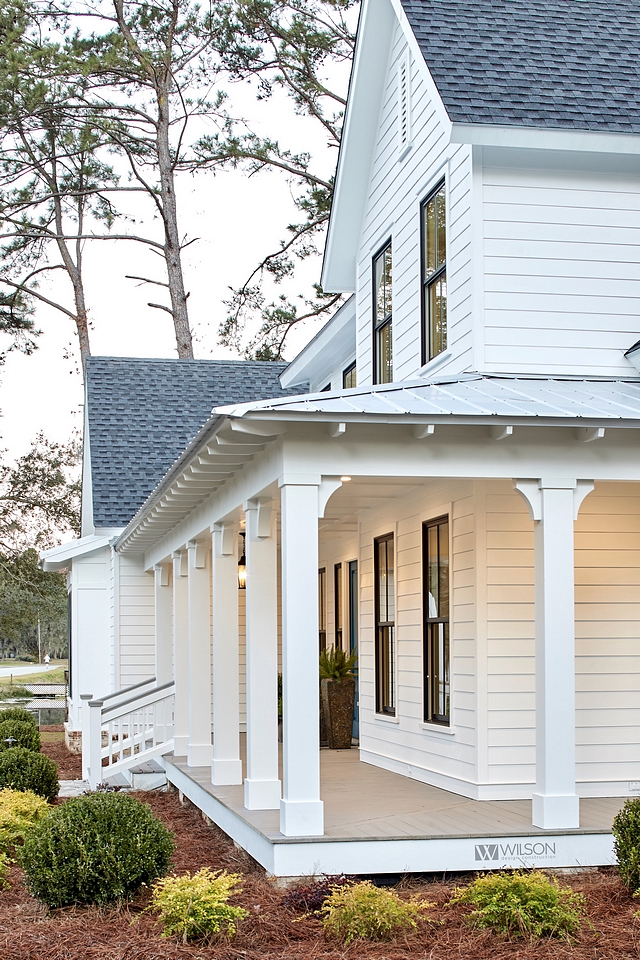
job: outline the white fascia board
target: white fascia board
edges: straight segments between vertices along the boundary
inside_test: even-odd
[[[465,123],[453,123],[451,133],[451,142],[477,146],[496,147],[526,148],[612,154],[640,155],[640,135],[602,131],[565,129],[516,125],[500,125]]]
[[[40,553],[40,566],[45,571],[53,571],[62,569],[69,566],[70,561],[90,554],[109,546],[112,537],[92,535],[73,541]]]
[[[424,80],[437,116],[447,134],[451,132],[451,121],[407,18],[400,0],[364,0],[358,32],[352,73],[335,181],[334,194],[325,250],[321,282],[324,292],[349,293],[355,291],[357,251],[370,179],[370,173],[393,34],[394,20],[398,22],[405,36],[408,48]]]
[[[356,353],[355,299],[353,295],[333,316],[291,362],[279,378],[284,389],[295,387],[329,375],[340,361]]]

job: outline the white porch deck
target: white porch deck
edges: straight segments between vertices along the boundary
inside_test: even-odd
[[[243,805],[243,786],[212,786],[209,767],[190,767],[184,757],[164,757],[168,779],[270,873],[277,876],[350,873],[357,874],[474,870],[510,866],[538,866],[563,867],[604,865],[614,863],[611,824],[624,800],[616,798],[581,799],[579,830],[547,831],[531,826],[531,801],[475,801],[359,761],[358,749],[348,751],[321,750],[321,795],[324,802],[325,835],[317,838],[290,838],[279,833],[279,811],[249,811]]]

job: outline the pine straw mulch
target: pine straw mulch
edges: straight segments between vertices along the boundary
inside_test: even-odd
[[[131,904],[116,908],[69,908],[49,913],[26,893],[19,867],[12,867],[10,888],[0,896],[0,957],[4,960],[176,960],[182,958],[209,960],[379,960],[495,960],[617,960],[640,957],[640,922],[632,918],[639,905],[623,888],[613,869],[560,879],[586,895],[592,928],[587,927],[573,944],[547,939],[535,943],[505,940],[490,933],[470,929],[464,920],[469,908],[445,906],[454,883],[405,881],[398,888],[403,895],[417,893],[437,905],[430,914],[442,924],[423,924],[417,933],[383,944],[355,944],[347,949],[325,939],[319,922],[314,916],[302,919],[282,906],[283,893],[246,854],[239,850],[219,829],[206,823],[191,804],[180,805],[174,792],[139,794],[176,835],[177,847],[173,868],[179,873],[204,866],[244,873],[244,888],[237,900],[251,912],[231,941],[220,939],[209,944],[189,945],[162,938],[152,915],[142,912],[149,899],[146,890]]]
[[[40,725],[39,730],[42,737],[42,752],[55,761],[58,767],[58,778],[64,780],[82,779],[82,759],[80,754],[71,754],[64,743],[64,728],[62,724],[56,725]],[[52,735],[56,739],[51,739]]]

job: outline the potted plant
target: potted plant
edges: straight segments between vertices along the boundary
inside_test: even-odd
[[[355,692],[355,679],[353,671],[357,660],[357,654],[355,650],[349,655],[341,649],[332,647],[320,653],[321,700],[328,744],[330,749],[349,749],[351,745]]]

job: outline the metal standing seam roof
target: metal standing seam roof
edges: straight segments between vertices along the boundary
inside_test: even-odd
[[[250,414],[306,415],[358,417],[365,416],[393,418],[403,416],[457,418],[499,417],[531,419],[640,420],[640,380],[599,379],[595,380],[534,378],[469,375],[436,381],[413,380],[390,385],[352,389],[333,394],[325,393],[267,400],[217,408],[215,414],[240,417]]]
[[[261,398],[291,395],[300,391],[282,389],[279,378],[287,364],[271,362],[90,357],[86,364],[86,395],[90,444],[94,525],[98,527],[118,527],[126,525],[210,416],[211,407],[223,403],[235,403]]]
[[[452,122],[614,131],[640,133],[640,6],[636,0],[400,0]]]

